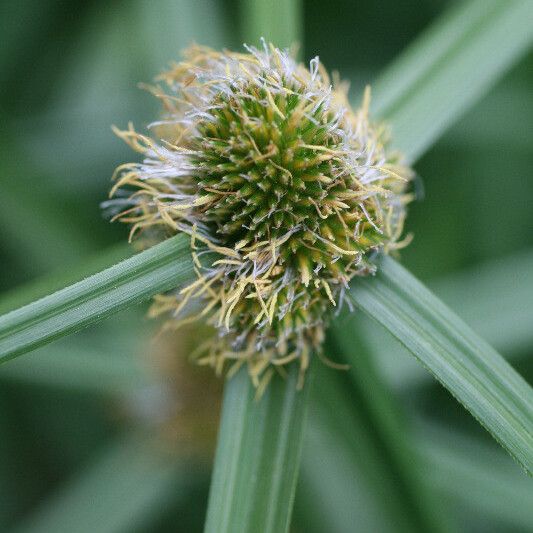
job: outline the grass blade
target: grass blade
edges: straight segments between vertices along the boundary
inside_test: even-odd
[[[503,350],[507,361],[517,356],[533,344],[532,313],[529,305],[533,298],[533,251],[527,250],[500,260],[495,260],[457,273],[430,284],[430,288],[450,307],[458,310],[461,317],[482,337],[499,350]],[[119,375],[129,383],[125,376],[135,375],[131,360],[122,370],[113,361],[110,367],[104,360],[109,357],[96,353],[84,346],[63,347],[55,344],[53,349],[45,349],[35,358],[27,362],[22,360],[3,366],[0,372],[0,379],[14,379],[68,388],[73,387],[77,383],[84,389],[97,391],[108,388],[107,383],[111,386]],[[432,377],[411,357],[406,349],[381,328],[358,328],[365,340],[373,346],[381,346],[380,352],[375,354],[380,369],[394,388],[407,389],[427,383]],[[30,301],[32,296],[46,294],[46,289],[62,286],[57,280],[46,279],[18,290],[0,302],[0,310],[8,310],[22,300]],[[84,268],[84,274],[96,271],[95,267],[112,262],[107,257],[119,259],[125,257],[126,246],[107,252],[105,261],[92,259],[90,268]],[[485,311],[481,317],[478,312],[478,304]],[[84,359],[87,352],[91,353],[90,362]],[[472,299],[470,294],[475,294],[476,298]],[[492,305],[495,300],[499,306]],[[105,371],[110,373],[104,378]]]
[[[492,435],[530,474],[533,470],[533,390],[521,377],[493,348],[480,338],[413,276],[391,258],[384,257],[375,278],[361,278],[353,284],[351,295],[358,306],[392,333],[472,414]]]
[[[455,120],[470,106],[483,95],[530,46],[533,40],[533,32],[531,28],[531,2],[527,0],[473,0],[468,2],[461,2],[428,30],[394,62],[376,82],[374,88],[374,111],[388,121],[392,127],[395,143],[412,161],[420,157]]]
[[[0,314],[4,314],[40,298],[46,296],[112,265],[131,257],[131,247],[125,242],[99,251],[98,255],[92,254],[85,256],[81,264],[78,257],[78,261],[67,268],[63,265],[61,271],[57,270],[49,274],[23,284],[2,294],[0,302]]]
[[[21,354],[97,322],[118,311],[147,299],[156,293],[168,290],[190,280],[193,274],[189,240],[184,234],[170,239],[84,280],[33,303],[0,317],[0,362],[4,362]]]
[[[296,389],[298,366],[292,365],[285,380],[276,374],[260,400],[255,400],[255,390],[247,373],[244,368],[228,381],[225,387],[222,415],[209,501],[205,532],[224,533],[238,531],[242,533],[255,532],[259,526],[264,533],[280,533],[288,531],[296,486],[302,442],[302,436],[310,386],[312,368],[308,371],[303,390]]]
[[[530,306],[533,299],[533,250],[525,250],[518,253],[484,263],[450,275],[429,284],[432,291],[461,316],[472,329],[504,355],[507,360],[511,361],[524,354],[533,346],[533,311]],[[407,390],[426,383],[432,378],[408,353],[405,348],[380,327],[368,327],[360,332],[374,346],[380,346],[380,350],[375,354],[381,370],[389,383],[395,388]]]

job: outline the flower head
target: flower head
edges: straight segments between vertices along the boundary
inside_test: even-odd
[[[365,92],[362,107],[353,111],[346,98],[346,86],[337,83],[334,89],[318,58],[311,60],[309,68],[297,63],[288,53],[264,43],[261,49],[246,46],[246,53],[218,52],[198,45],[186,50],[184,60],[159,77],[160,85],[150,88],[165,106],[161,120],[152,124],[150,138],[130,130],[117,133],[145,157],[143,162],[123,165],[117,169],[111,204],[120,220],[132,224],[131,236],[141,231],[145,239],[159,239],[169,233],[184,232],[190,235],[198,279],[187,287],[156,297],[152,313],[169,312],[177,322],[204,317],[218,330],[218,337],[210,342],[200,360],[221,370],[227,360],[236,368],[246,362],[256,384],[264,387],[275,367],[297,360],[304,374],[312,351],[320,350],[325,324],[332,308],[342,303],[350,278],[374,272],[371,256],[377,250],[399,249],[407,198],[405,187],[411,173],[386,146],[386,128],[368,121],[369,91]],[[218,254],[215,260],[202,261],[202,255],[210,251]]]

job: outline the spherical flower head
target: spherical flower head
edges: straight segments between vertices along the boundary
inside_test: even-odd
[[[165,106],[162,118],[151,125],[151,137],[136,133],[132,128],[118,134],[145,157],[144,162],[119,166],[110,204],[120,220],[132,224],[131,236],[141,232],[146,243],[183,231],[191,236],[192,257],[196,266],[197,280],[187,287],[156,297],[151,314],[170,313],[175,324],[205,317],[219,331],[198,360],[221,371],[229,365],[231,372],[246,363],[257,386],[264,387],[275,369],[295,361],[304,376],[312,351],[319,353],[325,326],[333,308],[342,305],[350,279],[376,270],[371,260],[376,251],[388,252],[406,244],[400,240],[408,195],[404,192],[412,171],[403,165],[399,155],[387,149],[386,128],[368,121],[369,89],[360,108],[353,111],[346,98],[346,86],[337,83],[334,89],[326,72],[316,57],[306,69],[287,53],[263,42],[263,48],[246,47],[246,53],[218,52],[198,45],[186,50],[184,60],[159,77],[160,85],[150,88]]]

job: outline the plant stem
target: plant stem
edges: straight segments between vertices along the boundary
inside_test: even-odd
[[[279,47],[289,47],[297,42],[301,46],[302,28],[302,11],[301,0],[272,0],[268,2],[261,0],[241,0],[241,13],[242,37],[246,43],[257,46],[261,37],[273,43]]]
[[[244,367],[225,386],[223,407],[209,501],[205,531],[221,533],[238,531],[240,533],[260,531],[264,533],[280,533],[288,530],[290,521],[299,467],[303,430],[308,402],[312,368],[308,370],[302,391],[297,389],[298,367],[291,364],[286,380],[276,373],[261,399],[256,399],[256,391]]]

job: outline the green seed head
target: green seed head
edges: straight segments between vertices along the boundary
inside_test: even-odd
[[[161,120],[151,125],[152,137],[145,137],[131,130],[118,133],[146,157],[142,163],[119,166],[111,204],[121,220],[132,224],[132,235],[141,230],[146,237],[158,238],[168,231],[190,233],[198,279],[188,287],[156,298],[153,313],[169,312],[179,321],[205,317],[218,329],[218,337],[210,343],[200,360],[221,370],[227,360],[233,362],[233,369],[247,362],[253,381],[264,387],[275,367],[297,359],[304,374],[312,350],[320,350],[325,322],[332,308],[341,305],[351,277],[373,273],[372,252],[399,248],[407,198],[404,191],[411,173],[385,145],[385,130],[368,120],[369,93],[367,89],[361,108],[354,111],[347,102],[345,87],[333,88],[317,57],[311,61],[309,69],[295,62],[286,52],[265,44],[261,50],[247,46],[247,53],[218,52],[201,46],[187,50],[184,61],[159,77],[164,86],[151,89],[163,102],[165,111]],[[218,256],[206,264],[200,257],[209,250]]]

